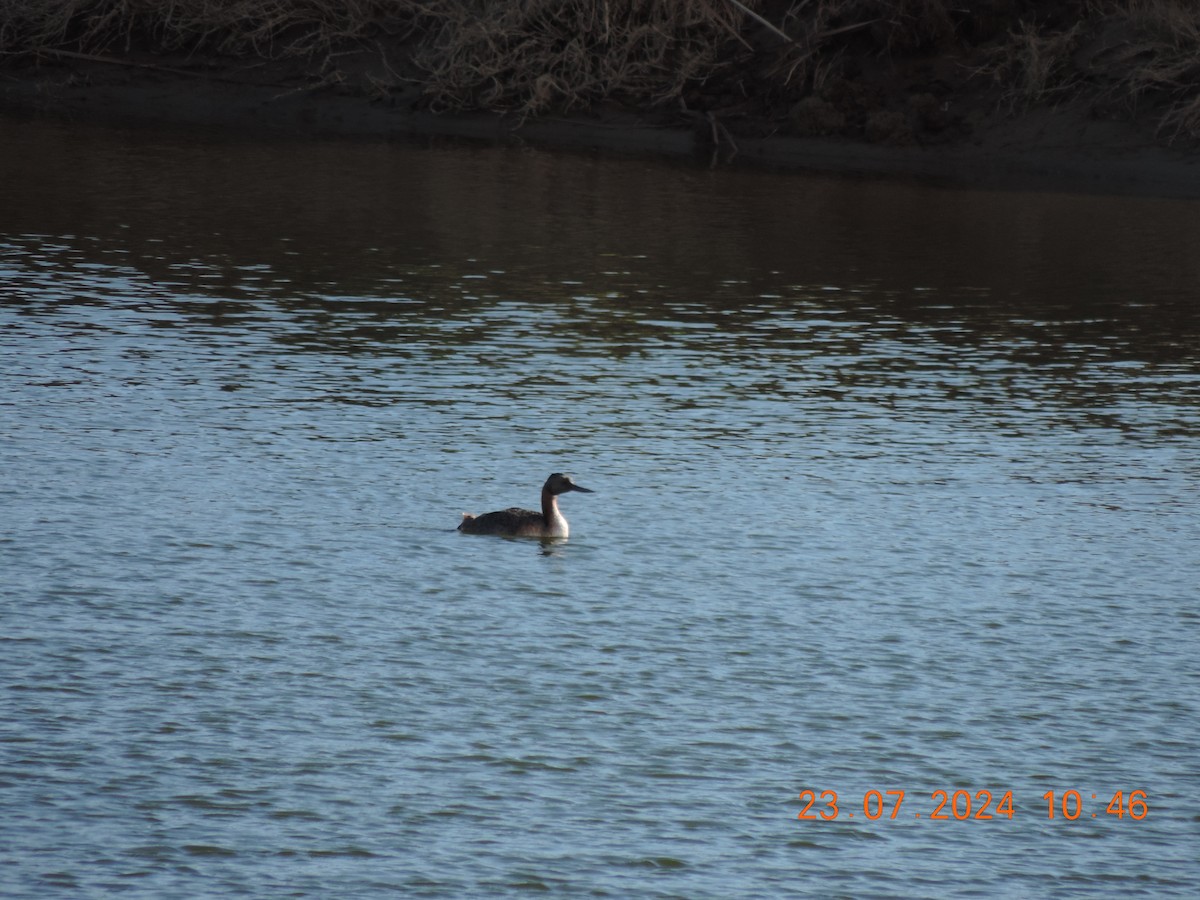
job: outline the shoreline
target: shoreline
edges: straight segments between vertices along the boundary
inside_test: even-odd
[[[690,126],[679,114],[641,113],[615,107],[572,115],[520,117],[490,112],[432,112],[419,106],[415,87],[372,98],[359,84],[314,84],[295,70],[210,57],[119,59],[66,53],[22,68],[0,68],[0,113],[124,125],[208,128],[243,134],[390,139],[448,138],[495,144],[513,144],[618,155],[684,159],[716,167],[751,166],[786,172],[910,179],[950,187],[1142,196],[1200,200],[1200,151],[1165,145],[1134,122],[1098,120],[1079,107],[1037,108],[1018,114],[982,118],[970,135],[935,144],[871,142],[847,137],[756,136],[754,127],[731,134],[719,117],[693,114]]]

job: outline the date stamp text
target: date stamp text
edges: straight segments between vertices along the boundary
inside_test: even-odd
[[[900,789],[866,790],[860,798],[856,795],[847,802],[834,791],[805,789],[798,795],[802,806],[797,818],[803,821],[828,821],[857,818],[869,820],[926,819],[935,821],[1013,819],[1021,812],[1011,790],[996,792],[989,790],[933,790],[926,801],[925,794],[915,795]],[[1087,794],[1074,789],[1059,792],[1046,791],[1030,813],[1039,814],[1044,809],[1047,819],[1076,820],[1103,816],[1138,821],[1145,819],[1149,813],[1148,796],[1145,790],[1117,790],[1110,795]]]

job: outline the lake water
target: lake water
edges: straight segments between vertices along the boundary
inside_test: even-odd
[[[6,121],[0,124],[0,890],[5,897],[923,897],[1195,896],[1200,887],[1200,203],[984,192],[504,149],[376,143],[267,141]],[[460,514],[535,503],[550,472],[565,470],[596,493],[565,496],[571,539],[555,543],[459,535]]]

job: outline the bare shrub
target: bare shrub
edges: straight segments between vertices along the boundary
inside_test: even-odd
[[[817,131],[833,128],[831,117],[795,104],[810,95],[835,103],[828,86],[857,79],[863,71],[885,72],[893,60],[986,58],[976,71],[996,81],[1010,107],[1055,102],[1084,91],[1111,107],[1154,111],[1167,138],[1200,138],[1200,0],[979,0],[978,4],[937,0],[277,0],[0,0],[0,59],[53,50],[84,53],[177,50],[314,59],[314,75],[334,69],[336,57],[373,39],[395,38],[387,47],[410,60],[432,109],[501,109],[524,115],[592,107],[616,99],[639,107],[704,105],[717,110],[756,105],[760,112],[796,110],[794,127]],[[388,83],[378,81],[371,90],[386,94]],[[1037,13],[1039,20],[1017,18],[1022,11]]]
[[[1160,131],[1169,131],[1172,139],[1182,136],[1194,139],[1200,138],[1200,4],[1186,0],[1128,0],[1119,12],[1128,26],[1132,38],[1109,59],[1108,72],[1131,105],[1136,105],[1142,97],[1167,97],[1168,108],[1160,120]]]
[[[151,46],[166,49],[195,48],[274,55],[326,50],[343,40],[359,37],[383,21],[411,20],[429,0],[255,0],[175,0],[166,3],[153,0],[0,0],[0,50],[11,52],[61,47],[93,52],[118,48],[127,49],[136,37]]]
[[[989,53],[990,61],[979,70],[981,74],[989,74],[1006,87],[1005,98],[1010,107],[1053,101],[1070,91],[1079,83],[1079,76],[1072,63],[1072,55],[1078,45],[1083,27],[1081,22],[1076,22],[1067,30],[1047,34],[1033,24],[1022,20],[1015,29],[1009,32],[1008,42]]]
[[[526,114],[577,107],[608,98],[625,96],[655,103],[678,99],[689,82],[703,82],[720,70],[734,65],[749,48],[738,40],[743,13],[725,0],[678,0],[664,3],[617,0],[572,3],[555,0],[479,4],[456,0],[425,4],[428,38],[414,61],[428,73],[428,90],[437,108],[459,109],[478,106],[514,110]]]

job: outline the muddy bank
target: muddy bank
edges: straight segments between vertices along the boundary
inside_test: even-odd
[[[710,165],[758,165],[824,172],[915,177],[959,185],[1200,198],[1200,18],[1174,0],[1124,0],[1091,20],[1072,15],[1099,3],[1037,3],[1038,26],[1021,17],[1028,4],[995,0],[969,16],[933,0],[881,4],[873,0],[803,3],[682,2],[648,23],[637,4],[577,3],[468,6],[451,0],[411,0],[378,9],[362,21],[280,21],[250,26],[206,22],[168,33],[152,19],[120,18],[131,7],[116,5],[105,25],[86,28],[67,14],[52,28],[0,28],[0,113],[49,115],[90,121],[182,125],[296,135],[453,138],[684,157]],[[288,9],[324,9],[320,0]],[[883,9],[909,13],[881,18]]]

